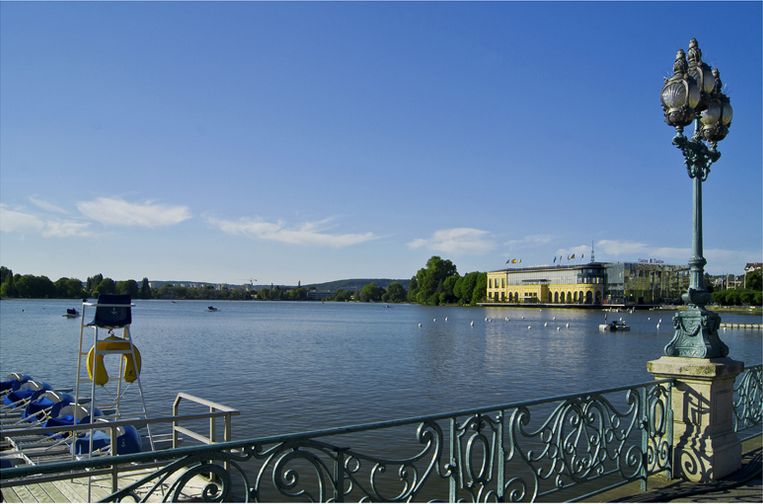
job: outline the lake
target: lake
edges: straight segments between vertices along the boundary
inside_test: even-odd
[[[171,403],[177,391],[184,391],[240,409],[242,415],[234,420],[234,434],[237,439],[421,415],[640,383],[652,379],[646,371],[646,361],[659,357],[672,335],[671,312],[608,313],[608,321],[622,317],[633,329],[625,333],[601,333],[596,327],[605,319],[602,310],[475,307],[471,308],[351,303],[286,302],[135,301],[131,333],[143,357],[142,383],[150,415],[169,415]],[[72,300],[4,300],[0,302],[0,369],[4,375],[11,371],[24,371],[60,387],[71,387],[75,381],[80,320],[61,317],[67,307],[82,308]],[[760,363],[763,347],[760,331],[727,330],[720,333],[732,357],[751,365]],[[737,314],[720,314],[725,322],[761,322],[760,317]],[[221,309],[217,312],[206,311],[210,302]],[[93,343],[88,331],[86,349]]]

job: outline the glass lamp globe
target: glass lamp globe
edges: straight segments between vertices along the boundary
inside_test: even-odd
[[[691,123],[694,118],[694,111],[700,102],[701,95],[700,90],[693,78],[671,78],[664,84],[661,94],[661,100],[665,114],[665,121],[672,126],[685,126]]]
[[[713,99],[709,102],[707,108],[703,110],[700,116],[700,121],[702,125],[701,131],[702,137],[708,141],[716,143],[724,138],[728,133],[729,126],[733,116],[733,110],[727,98],[724,96]]]

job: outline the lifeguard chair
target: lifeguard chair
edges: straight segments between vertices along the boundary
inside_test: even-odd
[[[106,415],[118,420],[126,413],[141,416],[145,419],[149,419],[140,378],[142,359],[130,333],[132,303],[130,295],[100,294],[96,303],[82,302],[77,373],[75,384],[75,404],[80,404],[83,390],[83,384],[90,380],[90,406],[101,410]],[[140,411],[124,411],[123,399],[133,384],[137,384]],[[104,358],[110,355],[120,355],[118,373],[109,374]],[[87,328],[92,328],[92,345],[86,350],[85,335]],[[86,323],[86,314],[89,307],[96,307],[93,320]],[[95,402],[98,391],[107,396],[104,403]],[[153,451],[154,445],[149,424],[147,425],[148,439]],[[121,330],[121,337],[116,331]],[[102,332],[107,331],[106,337]],[[112,385],[106,386],[111,381]]]

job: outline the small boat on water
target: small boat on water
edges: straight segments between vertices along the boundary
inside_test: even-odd
[[[215,312],[219,311],[219,309],[215,307],[210,305],[209,307],[208,305],[208,311],[211,312]]]
[[[617,332],[630,331],[630,327],[624,322],[620,321],[614,321],[610,323],[599,324],[599,330],[602,332]]]
[[[66,313],[61,316],[63,316],[67,318],[75,318],[79,316],[80,314],[76,308],[66,308]]]

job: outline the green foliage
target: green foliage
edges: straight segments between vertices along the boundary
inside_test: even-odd
[[[432,256],[427,262],[426,267],[419,269],[415,276],[411,281],[409,289],[409,300],[422,304],[431,305],[437,305],[454,297],[452,291],[455,281],[451,282],[446,287],[445,282],[448,277],[458,275],[456,267],[450,260],[444,260],[438,256]]]
[[[63,277],[53,283],[46,276],[38,277],[31,275],[16,275],[3,265],[0,269],[0,297],[75,298],[96,297],[100,294],[113,293],[126,294],[139,299],[175,299],[242,300],[246,299],[303,301],[310,299],[310,293],[315,287],[304,287],[288,288],[280,286],[273,286],[254,292],[245,287],[231,287],[216,288],[208,284],[198,287],[189,287],[181,285],[166,284],[152,290],[148,278],[144,277],[140,283],[132,279],[116,281],[99,273],[88,278],[84,284],[77,279]],[[358,290],[339,288],[331,299],[338,301],[348,301],[357,300],[371,302],[401,303],[406,301],[430,305],[449,304],[475,304],[484,299],[486,288],[486,273],[472,272],[462,277],[458,274],[456,266],[449,260],[434,256],[427,261],[425,266],[410,280],[408,292],[403,285],[406,281],[375,280],[367,282]],[[341,280],[336,285],[351,285],[358,280]]]
[[[56,297],[70,299],[80,299],[85,296],[85,292],[83,288],[83,283],[78,279],[74,279],[63,277],[54,282],[57,293]]]
[[[487,284],[486,273],[476,272],[469,273],[462,277],[458,273],[455,265],[450,260],[444,260],[438,256],[433,256],[427,262],[426,267],[419,270],[411,280],[408,293],[408,300],[412,302],[431,305],[450,304],[472,305],[484,299]]]
[[[130,280],[116,282],[116,286],[115,286],[117,294],[124,294],[129,295],[133,298],[137,298],[139,294],[139,288],[138,283],[134,280],[130,279]]]
[[[389,303],[401,303],[406,301],[407,297],[407,293],[405,289],[400,282],[396,282],[390,283],[382,297],[382,301]]]
[[[479,273],[478,278],[472,293],[471,305],[475,305],[485,300],[487,288],[487,273]]]
[[[746,274],[745,279],[745,284],[746,288],[755,291],[763,291],[763,270],[759,269]]]
[[[372,302],[381,301],[385,291],[383,288],[377,286],[375,283],[371,282],[362,287],[358,294],[359,301]]]
[[[736,289],[729,289],[719,290],[712,293],[714,303],[723,306],[763,306],[763,292],[759,289],[749,289],[740,288]]]
[[[18,293],[15,284],[14,276],[12,270],[9,269],[3,266],[4,267],[0,267],[0,278],[2,279],[0,282],[0,298],[17,297]]]
[[[37,276],[26,274],[28,275],[15,275],[14,280],[15,288],[17,293],[17,297],[26,298],[56,298],[56,288],[52,281],[47,276]]]
[[[93,297],[97,297],[101,294],[117,294],[116,286],[116,282],[112,279],[107,277],[101,280],[97,285],[92,293]]]
[[[152,290],[148,278],[143,277],[138,297],[141,299],[150,299],[152,296]]]
[[[353,291],[345,289],[338,289],[333,297],[333,300],[343,302],[351,301],[354,295]]]
[[[104,276],[100,273],[92,277],[88,277],[86,283],[86,291],[89,297],[96,297],[97,295],[96,293],[98,285],[102,282]]]

